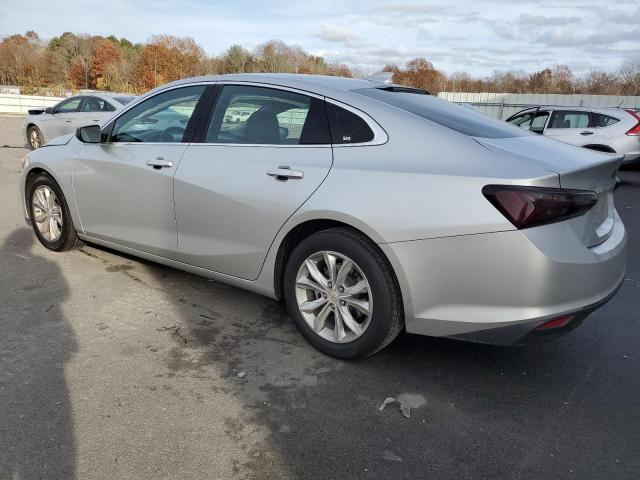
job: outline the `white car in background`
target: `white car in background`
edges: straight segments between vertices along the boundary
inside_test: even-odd
[[[51,107],[44,109],[29,109],[24,128],[27,143],[32,150],[40,147],[53,138],[75,132],[77,128],[91,124],[99,124],[110,117],[112,113],[136,98],[135,96],[123,94],[99,93],[91,93],[71,97]]]
[[[640,160],[640,114],[634,109],[578,107],[538,106],[526,109],[519,112],[510,117],[506,121],[521,128],[571,144],[603,152],[624,154],[623,165]]]

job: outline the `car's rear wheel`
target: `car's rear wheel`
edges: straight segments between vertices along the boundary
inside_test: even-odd
[[[44,144],[44,141],[42,133],[38,127],[33,125],[28,128],[27,135],[29,145],[32,150],[34,150],[40,147]]]
[[[27,198],[29,205],[31,222],[37,238],[47,249],[55,251],[66,251],[79,247],[81,243],[76,234],[72,221],[67,203],[59,186],[49,175],[42,173],[29,180],[27,186]]]
[[[355,231],[344,228],[336,228],[315,233],[301,242],[291,254],[285,267],[284,284],[284,295],[288,310],[302,334],[312,345],[325,354],[340,358],[354,358],[370,355],[383,348],[397,336],[403,326],[401,299],[395,278],[390,266],[377,247],[371,241]]]

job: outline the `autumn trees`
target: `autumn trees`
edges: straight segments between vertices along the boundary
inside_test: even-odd
[[[329,63],[322,57],[309,54],[299,47],[289,45],[277,40],[268,41],[251,50],[235,44],[218,56],[208,56],[192,38],[166,35],[153,36],[145,44],[135,44],[124,38],[82,35],[66,32],[45,42],[34,32],[4,37],[0,42],[0,85],[19,85],[24,93],[34,93],[43,89],[58,95],[63,90],[93,89],[141,93],[170,81],[196,75],[244,72],[283,72],[345,76],[353,76],[352,70],[344,64]],[[422,88],[434,93],[441,91],[536,93],[582,93],[640,95],[640,61],[628,63],[617,72],[592,71],[582,75],[575,75],[566,64],[549,67],[530,74],[524,72],[498,71],[486,78],[474,78],[464,71],[446,75],[425,58],[415,58],[403,66],[387,65],[384,70],[393,72],[395,83]]]

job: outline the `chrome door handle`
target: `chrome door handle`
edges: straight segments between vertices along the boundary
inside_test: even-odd
[[[290,179],[302,179],[304,176],[304,172],[296,170],[292,170],[289,166],[280,166],[276,169],[269,170],[265,173],[270,176],[275,178],[275,179],[284,181]]]
[[[65,120],[66,123],[70,123],[73,121],[71,120]]]
[[[588,131],[584,131],[580,133],[582,134],[581,135],[585,136],[589,135],[593,135],[595,133],[593,132]]]
[[[147,165],[152,167],[155,169],[168,168],[173,166],[173,162],[166,160],[162,158],[159,157],[154,160],[148,160],[146,163]]]

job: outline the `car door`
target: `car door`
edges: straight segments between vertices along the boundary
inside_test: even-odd
[[[171,258],[176,252],[177,234],[173,198],[173,176],[186,149],[192,130],[189,126],[194,110],[206,87],[201,85],[174,88],[160,92],[127,110],[102,129],[108,137],[104,143],[84,144],[75,159],[73,174],[74,193],[83,230],[86,235],[153,254]],[[169,116],[174,122],[166,122]]]
[[[585,111],[559,110],[554,110],[552,114],[548,125],[544,132],[545,135],[563,142],[579,146],[583,146],[592,143],[597,130],[594,125],[589,112]]]
[[[79,96],[65,100],[53,107],[52,112],[43,125],[42,131],[47,141],[59,136],[75,132],[75,125],[73,123],[83,99],[83,97]]]
[[[179,259],[184,262],[243,279],[256,279],[272,242],[283,224],[312,194],[327,176],[332,164],[332,152],[324,99],[288,90],[261,86],[225,84],[216,86],[214,104],[207,128],[197,133],[176,171],[174,193],[178,231]],[[237,124],[236,111],[247,112],[247,120]]]

